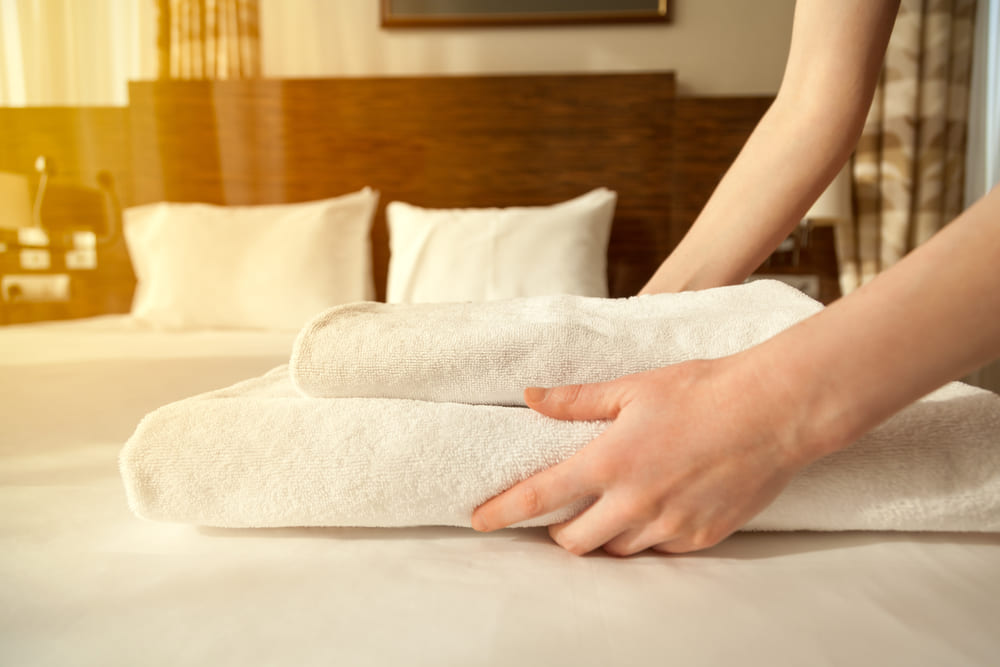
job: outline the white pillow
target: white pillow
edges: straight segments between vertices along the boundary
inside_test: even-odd
[[[606,272],[608,243],[617,194],[602,187],[576,198],[553,206],[474,209],[425,209],[399,202],[391,202],[387,208],[391,252],[387,285],[387,303],[482,301],[517,297],[561,294],[606,297],[608,293]]]
[[[138,319],[165,328],[241,328],[297,330],[311,317],[329,306],[374,298],[369,233],[379,194],[367,187],[358,192],[331,199],[303,203],[253,206],[219,206],[195,203],[159,203],[127,209],[124,214],[124,233],[138,282],[131,313]]]

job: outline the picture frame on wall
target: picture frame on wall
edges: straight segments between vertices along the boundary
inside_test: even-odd
[[[389,28],[408,28],[425,27],[584,24],[643,22],[666,22],[670,20],[670,2],[666,0],[381,0],[381,26]]]

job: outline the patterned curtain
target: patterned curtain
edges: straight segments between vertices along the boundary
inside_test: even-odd
[[[157,36],[158,56],[158,76],[162,79],[240,79],[260,76],[259,0],[156,0],[158,12]]]
[[[839,222],[836,232],[842,294],[847,294],[891,266],[962,211],[965,151],[972,45],[976,0],[902,0],[886,55],[882,76],[854,156],[853,169],[856,219]]]

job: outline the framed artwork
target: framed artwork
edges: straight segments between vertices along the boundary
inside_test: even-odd
[[[594,23],[607,23],[669,21],[670,2],[666,0],[381,0],[381,26],[386,27],[427,27]]]

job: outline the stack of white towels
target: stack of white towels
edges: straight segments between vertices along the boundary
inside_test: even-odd
[[[527,298],[474,304],[393,305],[361,303],[332,308],[316,317],[298,336],[290,363],[251,380],[164,406],[143,419],[121,453],[121,470],[131,508],[141,518],[221,527],[469,525],[473,508],[519,481],[572,455],[608,426],[606,422],[569,422],[546,418],[523,406],[523,388],[600,381],[689,359],[721,357],[753,346],[819,310],[821,305],[780,282],[760,281],[741,286],[616,300],[568,296]],[[909,407],[848,448],[805,468],[778,498],[745,528],[753,530],[891,530],[1000,531],[1000,396],[954,382]],[[577,505],[524,524],[542,525],[565,519],[580,509]]]

